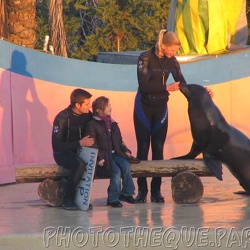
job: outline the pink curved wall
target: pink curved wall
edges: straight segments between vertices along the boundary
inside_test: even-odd
[[[69,96],[72,90],[78,86],[56,83],[52,81],[46,81],[30,76],[25,76],[0,67],[0,119],[1,123],[0,136],[0,183],[15,182],[15,166],[22,165],[49,164],[54,163],[51,146],[51,133],[53,120],[56,114],[69,105]],[[248,121],[250,110],[249,100],[250,92],[250,76],[244,77],[233,80],[228,80],[214,84],[208,86],[214,91],[214,101],[220,109],[229,123],[236,127],[250,137],[250,124]],[[169,105],[169,127],[167,139],[165,145],[164,155],[165,159],[187,153],[189,150],[192,142],[187,111],[187,102],[183,95],[179,92],[172,92],[170,96]],[[133,109],[134,99],[136,92],[132,91],[105,90],[83,84],[82,87],[93,94],[92,100],[101,95],[107,96],[111,100],[113,118],[118,122],[122,132],[124,141],[136,156],[136,143],[133,122]],[[136,78],[136,67],[127,69],[133,76],[133,86],[137,85]],[[123,79],[113,79],[109,72],[110,81],[114,83],[114,88],[116,88],[119,80]],[[192,72],[189,69],[193,64],[188,64],[186,68],[186,74]],[[102,82],[102,75],[99,75],[99,81]],[[0,66],[3,62],[2,57],[0,57]],[[244,66],[249,67],[250,59],[248,64]],[[195,65],[199,68],[199,63]],[[211,70],[210,75],[214,74]]]
[[[7,126],[6,131],[13,134],[13,147],[14,157],[13,161],[15,165],[24,164],[42,164],[53,163],[51,148],[51,132],[53,120],[57,113],[69,105],[69,96],[71,92],[75,87],[51,83],[18,75],[11,73],[12,80],[11,91],[13,119],[13,131]],[[220,109],[226,118],[228,122],[250,136],[250,125],[246,119],[250,113],[250,105],[246,105],[248,102],[250,90],[250,85],[248,86],[249,77],[240,80],[209,86],[214,92],[214,101]],[[192,140],[191,136],[187,111],[187,102],[183,95],[179,92],[171,92],[169,103],[169,127],[167,139],[165,145],[165,158],[167,159],[177,155],[182,154],[189,150]],[[133,107],[135,92],[124,92],[99,90],[84,88],[93,94],[92,100],[101,95],[109,96],[112,106],[112,116],[118,122],[122,132],[125,143],[129,146],[135,155],[136,153],[136,143],[133,125]],[[11,104],[6,101],[6,107],[1,108],[2,121],[9,121],[11,117],[9,112],[5,112]],[[8,150],[6,162],[12,163],[11,150]],[[2,92],[7,92],[4,96],[9,97],[10,89],[6,87],[2,88]],[[11,146],[11,141],[5,137],[5,145]],[[5,78],[8,72],[2,72],[1,76]]]

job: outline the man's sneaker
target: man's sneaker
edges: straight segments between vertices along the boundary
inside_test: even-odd
[[[126,196],[122,194],[121,194],[119,198],[120,201],[124,201],[131,204],[135,204],[136,202],[136,200],[132,197],[134,196],[128,195],[130,196]]]
[[[62,206],[64,209],[73,211],[78,210],[78,208],[74,202],[70,199],[64,199],[63,204],[62,202]]]
[[[112,207],[121,208],[123,206],[122,203],[118,202],[120,201],[112,202],[107,201],[107,205]]]

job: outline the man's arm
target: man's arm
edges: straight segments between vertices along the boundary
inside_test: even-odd
[[[65,151],[69,151],[74,150],[81,145],[79,141],[68,142],[67,140],[68,126],[68,117],[65,115],[61,113],[57,115],[53,123],[52,140],[52,145],[53,151],[60,151],[58,152]]]

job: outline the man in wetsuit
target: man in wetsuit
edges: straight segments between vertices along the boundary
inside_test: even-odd
[[[91,94],[83,89],[75,89],[70,96],[70,105],[65,109],[58,113],[55,118],[53,123],[52,140],[53,155],[55,160],[57,164],[71,170],[67,180],[66,190],[62,205],[65,209],[70,210],[76,210],[77,208],[74,202],[75,190],[76,186],[81,178],[82,174],[86,169],[84,161],[77,155],[77,151],[78,147],[85,146],[93,146],[94,140],[88,136],[83,137],[86,124],[92,117],[92,113],[89,109],[91,105]]]

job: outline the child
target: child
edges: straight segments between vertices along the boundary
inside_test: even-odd
[[[96,99],[92,104],[93,114],[92,120],[88,122],[86,129],[86,133],[95,140],[93,147],[98,148],[97,165],[97,171],[105,173],[110,175],[110,183],[108,189],[108,194],[107,205],[118,208],[123,206],[120,201],[125,201],[134,204],[135,200],[132,195],[134,194],[135,188],[130,171],[129,157],[132,157],[131,152],[123,142],[120,130],[118,125],[111,117],[111,105],[108,98],[101,96]],[[121,178],[122,180],[122,189],[121,186]]]

